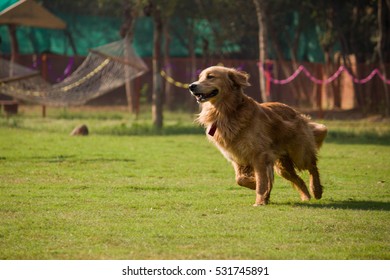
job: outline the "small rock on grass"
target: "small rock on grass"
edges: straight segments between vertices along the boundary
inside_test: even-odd
[[[79,126],[78,126],[75,128],[74,129],[70,134],[72,136],[87,136],[89,133],[88,127],[84,124]]]

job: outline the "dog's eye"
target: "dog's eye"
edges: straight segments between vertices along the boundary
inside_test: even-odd
[[[206,78],[208,79],[212,79],[216,77],[215,76],[211,74],[208,74]]]

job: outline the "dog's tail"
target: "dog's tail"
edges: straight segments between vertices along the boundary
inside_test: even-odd
[[[323,142],[327,135],[328,130],[326,126],[324,125],[313,122],[309,122],[309,125],[312,131],[314,136],[317,149],[318,150],[320,149],[323,143]]]

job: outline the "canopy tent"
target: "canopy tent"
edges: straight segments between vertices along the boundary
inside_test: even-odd
[[[28,26],[53,29],[66,29],[66,23],[61,19],[55,16],[42,6],[32,0],[22,0],[12,5],[0,12],[0,24],[8,24]]]
[[[29,26],[42,28],[55,29],[65,29],[67,25],[63,20],[57,17],[42,6],[37,3],[33,0],[21,0],[11,5],[0,12],[0,25],[4,24],[8,26],[8,29],[11,41],[11,61],[15,61],[17,56],[19,52],[19,47],[16,35],[16,26]],[[73,49],[74,48],[74,44],[72,44]],[[70,41],[72,42],[71,36]],[[69,34],[66,35],[70,36]]]

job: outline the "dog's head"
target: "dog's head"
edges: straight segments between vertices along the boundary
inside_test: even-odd
[[[250,86],[248,81],[249,77],[249,74],[235,69],[219,66],[213,66],[204,70],[200,73],[198,81],[190,84],[189,89],[192,95],[196,97],[198,103],[208,102],[217,102],[218,100],[222,100],[231,97],[231,95],[237,95],[241,93],[244,87]]]

